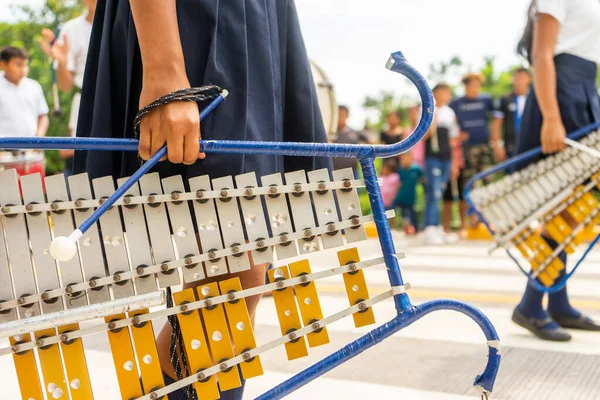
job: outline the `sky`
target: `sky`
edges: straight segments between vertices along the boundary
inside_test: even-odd
[[[515,54],[516,43],[524,26],[528,0],[295,0],[309,57],[323,69],[334,86],[337,101],[349,106],[351,110],[350,123],[361,128],[366,115],[360,107],[366,95],[376,95],[381,90],[392,90],[400,95],[417,96],[416,90],[400,76],[385,69],[385,64],[390,54],[401,49],[411,64],[426,76],[430,64],[458,55],[462,58],[463,62],[474,70],[482,66],[484,56],[495,56],[498,67],[507,67],[522,61]],[[41,4],[44,0],[0,0],[0,20],[11,20],[10,4]]]

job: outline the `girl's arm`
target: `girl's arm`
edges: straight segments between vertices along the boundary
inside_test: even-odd
[[[175,0],[130,0],[131,7],[140,47],[143,67],[142,91],[140,97],[140,109],[160,97],[174,91],[190,87],[186,72],[178,25]],[[182,102],[174,102],[160,107],[148,114],[141,123],[139,152],[142,159],[148,159],[164,145],[168,145],[168,160],[173,163],[191,164],[205,155],[199,153],[200,125],[198,107],[196,103]]]
[[[555,18],[547,14],[539,14],[534,29],[532,53],[532,59],[534,70],[534,85],[536,95],[543,118],[541,133],[541,141],[543,153],[552,153],[565,149],[566,132],[561,117],[557,99],[556,72],[554,61],[554,53],[557,41],[560,24]]]

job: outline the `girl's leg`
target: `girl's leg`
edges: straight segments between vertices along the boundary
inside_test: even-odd
[[[537,336],[543,339],[557,341],[568,341],[572,337],[554,321],[551,316],[543,307],[543,303],[544,293],[537,290],[528,282],[522,300],[513,312],[512,320],[517,324],[529,330]],[[556,248],[556,243],[550,239],[544,238],[552,248]]]

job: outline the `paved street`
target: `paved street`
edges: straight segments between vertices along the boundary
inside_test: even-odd
[[[502,364],[493,398],[508,400],[519,399],[600,399],[600,334],[573,332],[573,341],[569,343],[549,343],[540,341],[510,322],[511,312],[526,281],[503,253],[486,254],[490,243],[464,242],[442,247],[426,247],[413,240],[410,244],[399,236],[396,247],[407,255],[401,262],[405,279],[413,285],[409,295],[415,304],[438,298],[453,298],[471,303],[482,309],[495,325],[502,341]],[[476,375],[482,372],[487,356],[485,338],[473,322],[463,315],[452,312],[437,312],[426,317],[385,341],[291,395],[290,399],[376,398],[448,400],[479,398],[471,386]],[[282,347],[261,356],[267,374],[248,381],[246,398],[253,398],[366,332],[369,328],[355,329],[350,317],[329,326],[331,344],[309,350],[309,357],[289,362]],[[118,396],[112,363],[105,335],[86,338],[86,351],[97,399],[112,399]],[[576,306],[600,319],[600,252],[594,252],[569,285]],[[317,282],[324,315],[329,315],[349,306],[340,276]],[[261,304],[257,317],[256,335],[260,345],[281,335],[272,298],[265,298]],[[18,399],[18,390],[10,356],[0,359],[3,380],[2,399]],[[366,277],[372,296],[387,289],[387,276],[382,266],[366,269]],[[312,261],[313,271],[326,269],[337,265],[336,252],[332,251],[320,255]],[[378,324],[394,317],[393,301],[389,300],[374,308]],[[377,257],[378,242],[372,240],[360,246],[362,260]]]

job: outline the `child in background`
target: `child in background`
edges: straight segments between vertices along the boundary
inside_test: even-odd
[[[394,209],[396,196],[400,188],[400,178],[396,171],[397,169],[397,162],[395,158],[384,159],[381,175],[383,180],[381,190],[383,199],[386,210]]]
[[[404,230],[407,235],[411,235],[418,231],[418,226],[417,215],[415,210],[416,196],[416,191],[417,183],[423,178],[423,171],[417,164],[413,162],[413,155],[410,151],[400,155],[400,166],[397,172],[400,179],[400,189],[395,199],[395,207],[401,209]]]

